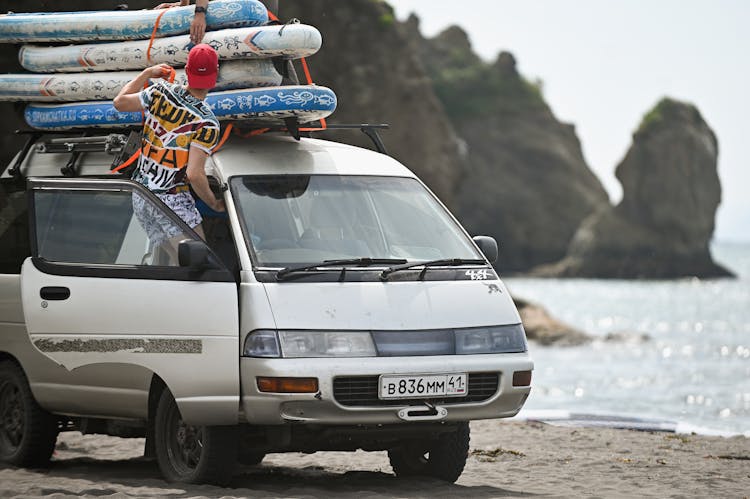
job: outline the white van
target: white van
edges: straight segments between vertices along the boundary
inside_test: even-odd
[[[258,464],[267,453],[333,450],[386,450],[397,476],[427,475],[451,482],[459,478],[468,456],[469,420],[510,417],[520,410],[530,391],[532,364],[520,318],[508,293],[490,264],[497,256],[497,244],[489,237],[470,238],[448,211],[413,173],[386,154],[328,141],[270,135],[248,139],[233,138],[207,162],[207,173],[215,190],[226,202],[227,214],[203,212],[206,243],[149,192],[125,176],[108,173],[122,135],[78,139],[46,134],[33,137],[0,177],[0,460],[23,467],[48,462],[60,430],[146,438],[146,455],[154,456],[169,481],[227,483],[237,463]],[[133,208],[136,203],[158,224],[179,229],[181,242],[175,257],[149,237]]]

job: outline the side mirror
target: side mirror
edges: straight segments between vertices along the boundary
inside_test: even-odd
[[[487,236],[474,236],[472,239],[482,252],[490,263],[496,263],[498,256],[498,245],[496,241],[493,237]]]
[[[187,267],[193,269],[203,269],[212,267],[209,257],[210,253],[208,248],[204,242],[195,240],[182,240],[178,246],[178,259],[180,267]]]

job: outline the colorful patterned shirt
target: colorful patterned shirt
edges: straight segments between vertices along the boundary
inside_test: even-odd
[[[166,193],[180,186],[185,186],[186,169],[190,147],[196,147],[209,154],[219,141],[220,131],[219,123],[214,114],[205,102],[191,95],[185,87],[160,80],[140,93],[140,100],[145,109],[144,114],[145,118],[142,151],[133,179],[139,182],[155,193]]]

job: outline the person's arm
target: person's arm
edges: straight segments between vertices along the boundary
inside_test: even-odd
[[[206,29],[206,11],[202,12],[195,12],[191,24],[190,33],[191,43],[198,44],[202,42]],[[207,9],[209,0],[196,0],[195,4],[196,8]]]
[[[191,147],[189,151],[187,170],[187,177],[191,187],[200,198],[213,210],[219,212],[225,211],[224,201],[216,198],[210,188],[205,171],[205,163],[208,155],[201,147]]]
[[[206,13],[204,11],[194,13],[190,29],[190,39],[193,44],[200,44],[206,32]],[[156,6],[154,9],[162,9],[179,6],[186,6],[190,4],[190,0],[181,0],[178,2],[172,2],[162,3]],[[208,0],[196,0],[196,8],[208,9]]]
[[[140,98],[140,93],[146,83],[152,78],[162,78],[168,76],[172,68],[166,64],[161,64],[144,69],[138,76],[122,87],[118,94],[113,101],[114,106],[118,111],[125,112],[143,111],[143,105]]]

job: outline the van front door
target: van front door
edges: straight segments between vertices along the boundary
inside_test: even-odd
[[[126,396],[130,391],[144,391],[143,379],[151,380],[150,372],[160,377],[173,394],[186,423],[205,425],[234,424],[238,421],[239,393],[239,339],[237,286],[234,277],[209,250],[208,261],[189,267],[179,265],[178,244],[185,240],[203,241],[154,195],[135,182],[115,180],[37,179],[28,181],[31,192],[32,256],[24,262],[21,278],[24,316],[32,344],[41,352],[77,375],[74,389],[69,386],[62,392],[71,393],[70,412],[115,414],[116,392]],[[144,403],[137,412],[147,415],[147,397],[130,398]],[[106,372],[111,386],[103,386],[96,373]],[[134,377],[133,372],[146,373]]]

